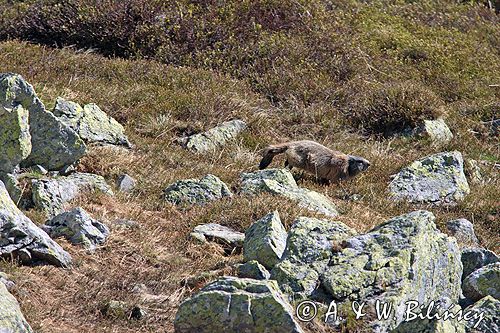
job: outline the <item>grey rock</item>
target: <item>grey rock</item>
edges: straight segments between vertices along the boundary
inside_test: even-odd
[[[8,194],[2,182],[0,182],[0,257],[9,258],[13,257],[19,259],[22,264],[32,264],[40,262],[44,262],[58,266],[69,266],[71,263],[71,256],[65,251],[42,230],[38,227],[19,210]]]
[[[206,204],[211,201],[221,199],[225,197],[231,197],[232,194],[227,185],[214,175],[209,174],[199,180],[193,179],[180,180],[168,186],[164,191],[164,198],[166,201],[181,207],[187,207],[193,205],[201,205]]]
[[[462,250],[461,259],[463,266],[463,270],[462,281],[470,274],[476,270],[486,265],[493,263],[500,262],[500,258],[493,252],[482,248],[470,248]]]
[[[424,319],[419,318],[406,322],[401,323],[396,329],[391,331],[391,333],[406,333],[410,332],[419,333],[465,333],[465,327],[464,323],[462,319],[452,317],[452,318],[446,320],[440,319],[435,319],[429,320],[428,318]],[[449,310],[452,313],[459,313],[464,310],[462,310],[459,305],[452,305]]]
[[[267,169],[249,173],[242,173],[240,178],[241,182],[241,193],[252,195],[257,195],[261,193],[273,193],[271,194],[282,196],[298,203],[298,205],[312,211],[318,212],[331,217],[334,217],[338,215],[335,205],[324,195],[314,191],[298,187],[290,171],[283,169]]]
[[[49,174],[48,173],[48,172],[43,166],[39,165],[35,165],[31,167],[30,166],[30,171],[36,174],[43,175]]]
[[[476,301],[488,295],[500,300],[500,262],[496,262],[482,267],[476,270],[467,276],[463,282],[462,287],[464,296],[473,301]]]
[[[246,123],[240,120],[233,120],[222,123],[222,124],[203,133],[197,134],[181,139],[180,140],[184,147],[192,151],[199,153],[204,153],[216,150],[224,145],[229,141],[233,139],[246,128]]]
[[[247,278],[259,280],[264,280],[270,278],[270,274],[265,267],[261,265],[258,261],[254,260],[242,264],[236,265],[238,277],[243,278]]]
[[[22,104],[17,96],[19,93],[16,88],[16,76],[9,74],[0,74],[0,172],[8,173],[12,173],[22,160],[28,157],[32,149],[31,140],[31,136],[29,132],[29,112]]]
[[[127,137],[124,133],[124,129],[122,125],[118,123],[115,119],[109,116],[104,112],[95,104],[86,104],[83,108],[78,104],[58,97],[53,112],[58,119],[71,128],[86,142],[106,144],[119,145],[127,147],[132,147]]]
[[[136,180],[127,174],[122,174],[117,180],[117,186],[120,192],[129,192],[133,191],[136,185]]]
[[[485,297],[465,309],[465,312],[469,311],[477,317],[478,316],[483,315],[483,319],[478,324],[478,320],[475,318],[465,322],[466,328],[466,333],[496,333],[500,332],[500,301],[490,296],[485,296]]]
[[[3,283],[7,289],[8,290],[10,291],[15,285],[15,284],[6,273],[0,271],[0,284]]]
[[[292,308],[283,297],[275,281],[265,280],[244,279],[232,277],[224,277],[202,288],[200,292],[183,302],[178,309],[174,323],[176,333],[208,333],[219,332],[232,333],[249,332],[262,333],[266,332],[281,333],[303,333],[300,325],[295,321]]]
[[[445,144],[449,142],[453,139],[453,135],[451,131],[442,118],[434,120],[424,120],[422,124],[418,127],[414,131],[417,135],[429,138],[433,143],[438,144]]]
[[[58,215],[47,222],[43,227],[43,228],[52,238],[63,237],[67,238],[72,244],[80,244],[89,250],[93,250],[98,246],[103,244],[109,235],[109,230],[107,226],[91,217],[83,208],[79,207],[69,211]]]
[[[32,333],[33,331],[21,311],[19,304],[12,294],[7,290],[6,286],[2,283],[0,283],[0,332],[4,333]]]
[[[400,171],[390,183],[389,188],[393,199],[398,200],[404,200],[415,203],[453,204],[462,199],[470,192],[469,186],[465,177],[463,166],[463,160],[460,152],[455,151],[441,153],[429,156],[414,162],[409,166]]]
[[[460,244],[468,245],[477,246],[479,242],[475,234],[473,224],[466,219],[458,219],[447,222],[446,226],[450,234],[455,237]]]
[[[27,167],[39,164],[49,170],[58,170],[65,165],[74,163],[83,156],[86,150],[85,145],[78,135],[70,128],[58,120],[51,112],[47,112],[43,104],[37,96],[32,86],[25,81],[19,74],[0,74],[0,82],[2,82],[1,95],[2,104],[17,108],[18,112],[21,108],[28,111],[29,131],[31,138],[31,153],[25,158],[25,154],[28,150],[24,142],[23,159],[20,166]],[[25,125],[22,129],[24,133],[26,128]],[[23,138],[26,139],[26,135],[23,133]]]
[[[109,300],[103,307],[101,311],[104,315],[110,318],[117,319],[126,319],[128,315],[129,308],[128,304],[122,301],[113,300]]]
[[[255,222],[249,227],[245,233],[244,252],[244,258],[246,262],[256,260],[268,269],[272,269],[279,261],[285,249],[287,234],[281,222],[278,212],[276,211],[268,214],[261,219]]]
[[[0,171],[0,181],[2,181],[3,182],[6,189],[12,199],[16,204],[18,207],[21,206],[21,202],[22,198],[23,190],[19,181],[18,180],[17,176],[13,174],[9,174],[1,173]]]
[[[293,293],[299,293],[301,297],[307,297],[311,295],[319,284],[319,276],[325,270],[334,251],[334,246],[339,244],[344,240],[354,236],[356,232],[341,222],[305,217],[299,217],[293,223],[287,237],[286,246],[281,262],[274,267],[271,273],[271,278],[277,280],[282,290]],[[295,298],[300,296],[295,294]]]
[[[437,229],[434,222],[435,218],[432,213],[425,211],[416,211],[389,220],[365,234],[352,237],[343,242],[340,250],[334,252],[325,270],[320,276],[321,286],[334,299],[343,304],[356,300],[371,306],[378,300],[395,304],[403,304],[409,300],[415,300],[422,304],[428,304],[432,301],[438,302],[442,309],[457,303],[460,295],[460,280],[462,272],[459,249],[455,239],[448,237]],[[403,322],[405,307],[396,307],[393,319],[370,321],[369,325],[374,332],[388,332]]]
[[[210,241],[214,241],[223,244],[231,250],[237,248],[242,248],[245,239],[245,235],[230,228],[214,223],[210,223],[208,224],[200,225],[196,226],[191,234],[191,236],[198,240],[202,242]]]
[[[97,191],[113,196],[113,192],[102,176],[86,173],[74,173],[70,175],[63,177],[36,179],[32,180],[32,195],[35,206],[46,213],[50,219],[64,211],[64,204],[75,198],[83,192],[90,192]]]

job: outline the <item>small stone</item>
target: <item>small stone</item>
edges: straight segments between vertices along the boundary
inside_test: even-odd
[[[483,177],[481,173],[481,170],[477,161],[472,159],[466,159],[465,162],[465,173],[469,180],[472,184],[481,184],[483,181]]]
[[[9,291],[15,286],[15,284],[9,277],[6,273],[2,272],[0,272],[0,283],[3,283]]]
[[[483,248],[467,248],[462,250],[461,259],[463,266],[462,282],[469,274],[482,267],[493,263],[500,262],[500,258],[493,252]]]
[[[446,225],[448,230],[451,235],[455,237],[460,244],[468,245],[477,246],[479,242],[475,234],[473,224],[466,219],[458,219],[449,221]]]
[[[247,230],[245,234],[244,253],[244,258],[246,262],[256,260],[268,269],[272,269],[280,260],[285,249],[287,234],[281,222],[278,212],[274,211],[265,216],[261,219],[253,223]]]
[[[106,225],[94,219],[82,208],[78,207],[68,212],[65,212],[55,217],[46,223],[43,227],[53,238],[61,237],[65,237],[73,244],[82,244],[87,250],[93,250],[98,246],[104,243],[109,234],[109,230]]]
[[[180,180],[168,186],[164,191],[164,199],[168,202],[184,208],[194,205],[203,205],[208,203],[208,202],[232,196],[232,194],[227,185],[214,175],[210,174],[199,180],[193,179]]]
[[[118,219],[114,221],[114,225],[119,226],[117,227],[132,228],[139,228],[140,226],[140,224],[136,221],[125,219]]]
[[[31,172],[41,175],[45,175],[49,173],[48,172],[43,166],[39,165],[35,165],[30,168]]]
[[[464,296],[473,301],[476,301],[488,295],[500,300],[500,262],[496,262],[482,267],[476,270],[467,276],[463,282],[462,287]]]
[[[433,143],[438,144],[445,144],[449,142],[453,139],[453,135],[451,131],[443,119],[440,118],[435,120],[426,120],[418,127],[414,130],[415,134],[425,137],[428,137]]]
[[[185,148],[198,153],[204,153],[215,150],[222,147],[229,141],[233,139],[246,128],[246,123],[240,120],[233,120],[231,121],[225,122],[216,127],[209,130],[203,133],[196,134],[179,140]]]
[[[243,278],[247,278],[259,280],[264,280],[270,278],[270,274],[265,267],[261,265],[257,260],[253,260],[245,263],[237,265],[237,273],[238,277]]]
[[[118,178],[117,182],[117,186],[120,192],[125,192],[127,193],[133,191],[136,185],[136,180],[127,174],[123,174]]]
[[[101,310],[104,315],[111,318],[116,319],[126,319],[127,317],[127,313],[128,307],[126,303],[122,301],[110,300],[105,304]]]
[[[227,247],[229,251],[231,251],[237,248],[242,248],[245,239],[245,235],[230,228],[215,223],[207,224],[196,226],[191,234],[191,236],[203,243],[207,240],[212,241],[218,242]]]

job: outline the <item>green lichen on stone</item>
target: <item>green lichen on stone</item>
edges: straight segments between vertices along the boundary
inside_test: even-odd
[[[222,123],[222,124],[203,133],[193,135],[182,140],[185,147],[190,150],[199,153],[204,153],[218,149],[234,138],[247,127],[244,121],[238,120],[233,120]]]
[[[462,155],[459,151],[441,153],[429,156],[414,162],[409,166],[400,171],[389,185],[389,189],[394,200],[405,200],[411,202],[422,202],[438,204],[451,204],[463,199],[470,191],[464,172]]]
[[[492,296],[497,299],[500,299],[500,261],[495,263],[491,263],[476,270],[467,276],[463,282],[463,286],[462,286],[464,295],[471,300],[476,301],[488,295]]]
[[[232,277],[224,277],[200,289],[201,291],[185,301],[179,307],[174,323],[176,333],[207,333],[220,332],[231,333],[248,332],[263,333],[267,332],[280,333],[302,333],[303,331],[293,317],[293,308],[286,302],[275,281],[264,280],[244,279]]]
[[[114,119],[101,110],[96,104],[86,104],[83,108],[78,104],[71,101],[67,101],[58,96],[53,112],[58,119],[71,128],[86,142],[93,142],[132,147],[124,132],[123,126]]]
[[[269,270],[280,260],[285,249],[287,234],[281,222],[278,212],[275,211],[268,214],[261,219],[255,222],[249,227],[245,233],[244,252],[245,261],[249,261],[256,260]]]
[[[432,141],[434,145],[440,145],[445,144],[449,142],[453,139],[453,135],[451,131],[442,118],[434,120],[424,120],[422,124],[415,131],[417,135],[428,137]]]
[[[0,282],[0,332],[17,333],[29,333],[33,332],[33,331],[21,312],[21,310],[17,301],[9,292],[4,284]]]
[[[262,193],[271,193],[275,195],[279,195],[297,202],[300,206],[310,210],[318,212],[331,217],[336,217],[338,213],[335,206],[327,197],[320,193],[303,188],[298,187],[289,170],[283,169],[267,169],[249,173],[242,173],[240,178],[241,182],[241,192],[245,194],[256,195]]]
[[[466,332],[474,333],[478,332],[483,333],[496,333],[500,332],[500,323],[498,319],[500,318],[500,301],[491,296],[486,296],[467,308],[466,307],[465,311],[470,311],[474,314],[478,315],[482,313],[485,318],[475,327],[478,320],[465,321],[466,328]]]
[[[166,201],[181,207],[188,207],[197,204],[205,204],[211,201],[232,196],[232,194],[227,185],[214,175],[210,174],[199,180],[193,179],[180,180],[168,186],[164,191],[164,198]]]

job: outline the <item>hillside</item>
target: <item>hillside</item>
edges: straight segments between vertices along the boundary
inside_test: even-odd
[[[307,175],[298,180],[299,186],[325,194],[337,208],[340,216],[333,218],[362,234],[394,217],[423,208],[435,214],[438,229],[447,234],[446,222],[464,217],[473,223],[480,247],[499,253],[500,247],[500,156],[498,131],[494,132],[490,121],[500,118],[500,16],[480,3],[447,1],[235,1],[92,1],[88,0],[48,1],[0,1],[0,73],[18,73],[32,85],[48,111],[53,109],[58,96],[81,104],[94,103],[123,125],[133,148],[127,150],[92,145],[76,166],[77,171],[102,175],[112,186],[124,172],[138,181],[133,192],[117,192],[112,196],[95,193],[72,200],[70,207],[81,207],[112,230],[106,242],[93,254],[60,238],[56,241],[74,258],[71,270],[48,266],[23,266],[7,258],[0,267],[17,284],[12,291],[32,328],[37,332],[174,332],[173,322],[180,303],[219,275],[236,275],[232,265],[243,261],[242,253],[226,254],[222,246],[212,242],[197,244],[189,236],[195,226],[215,222],[244,233],[256,220],[277,209],[287,231],[297,216],[322,217],[285,198],[266,193],[254,196],[238,195],[240,173],[257,171],[263,147],[288,140],[313,140],[344,153],[361,156],[372,162],[370,168],[354,179],[335,185],[322,185]],[[460,151],[465,160],[477,160],[483,181],[469,183],[471,192],[455,205],[418,204],[391,200],[388,187],[393,175],[420,158],[446,151]],[[163,200],[163,189],[180,179],[201,178],[209,173],[218,176],[236,195],[183,210]],[[210,154],[195,154],[179,145],[177,138],[199,133],[232,119],[245,120],[247,129],[223,147]],[[400,134],[428,119],[443,118],[453,134],[453,140],[437,145],[429,139]],[[102,309],[111,299],[140,305],[148,314],[140,320],[102,314]],[[23,212],[39,226],[47,220],[43,212],[32,208]],[[157,300],[145,302],[133,288],[142,283]],[[119,218],[138,222],[131,229],[115,224]],[[316,323],[305,327],[313,332],[329,331]],[[284,159],[276,156],[273,167],[282,167]]]

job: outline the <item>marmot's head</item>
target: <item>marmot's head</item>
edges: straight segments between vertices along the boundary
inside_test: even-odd
[[[368,169],[368,168],[371,164],[369,161],[361,157],[350,155],[349,156],[348,162],[349,164],[348,169],[349,177],[353,177],[362,172]]]

